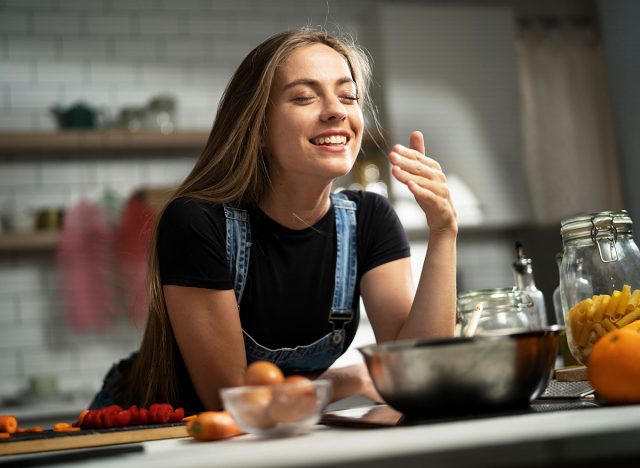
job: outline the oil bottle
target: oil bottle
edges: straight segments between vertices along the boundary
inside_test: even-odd
[[[545,302],[543,293],[537,289],[533,275],[532,260],[525,255],[522,243],[517,241],[515,245],[516,253],[516,258],[512,265],[513,267],[516,289],[522,291],[530,296],[534,304],[532,313],[531,322],[537,324],[540,328],[548,326]]]

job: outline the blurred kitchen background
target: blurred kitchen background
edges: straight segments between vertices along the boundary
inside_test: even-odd
[[[533,260],[535,279],[546,297],[550,319],[554,322],[551,295],[558,282],[555,254],[560,251],[559,220],[580,212],[627,209],[636,223],[640,220],[640,197],[636,176],[640,171],[640,60],[640,2],[629,0],[499,0],[453,1],[361,0],[0,0],[0,365],[0,405],[62,400],[85,406],[111,364],[137,348],[144,325],[144,257],[150,226],[167,195],[187,174],[202,148],[228,78],[247,52],[272,33],[304,25],[321,25],[353,35],[372,54],[375,82],[373,91],[386,138],[380,145],[368,138],[354,173],[338,182],[341,187],[358,186],[388,194],[394,203],[412,241],[417,276],[426,248],[426,223],[409,195],[390,179],[385,154],[395,142],[406,143],[410,130],[423,130],[429,154],[440,161],[448,175],[460,217],[458,290],[513,286],[514,241],[520,240]]]

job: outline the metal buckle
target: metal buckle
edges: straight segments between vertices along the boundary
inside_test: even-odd
[[[613,216],[607,215],[605,216],[595,216],[591,218],[592,229],[591,230],[591,237],[593,242],[597,244],[601,260],[604,264],[618,261],[618,256],[616,247],[617,235],[617,230],[614,224]]]
[[[345,325],[351,322],[353,317],[353,313],[352,312],[350,316],[346,317],[340,315],[336,315],[332,312],[331,311],[327,322],[331,323],[335,330],[336,323],[335,325],[336,320],[337,322],[341,322],[341,328],[344,328]]]
[[[347,324],[351,322],[353,317],[353,313],[348,317],[344,317],[336,315],[332,312],[330,313],[328,321],[332,326],[332,341],[334,345],[338,345],[343,340],[344,334],[344,328]]]

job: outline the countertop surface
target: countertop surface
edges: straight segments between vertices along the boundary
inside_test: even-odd
[[[619,466],[640,466],[640,405],[597,407],[547,412],[534,412],[456,420],[426,421],[418,424],[384,428],[354,428],[317,425],[309,434],[287,438],[267,439],[246,435],[223,441],[199,442],[189,438],[172,439],[78,451],[51,452],[44,454],[0,458],[0,466],[23,462],[33,466],[63,462],[64,466],[101,467],[147,467],[212,466],[231,467],[348,466],[376,467],[391,466],[454,466],[458,467],[505,466],[596,466],[591,464],[600,461]]]

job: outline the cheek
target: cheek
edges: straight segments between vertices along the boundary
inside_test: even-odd
[[[280,113],[275,113],[270,115],[267,121],[267,134],[265,139],[267,148],[273,151],[279,148],[285,148],[296,145],[297,136],[304,139],[304,122],[300,119],[288,114]]]
[[[352,123],[353,127],[359,129],[360,133],[362,133],[364,126],[364,118],[363,113],[361,108],[357,107],[353,114]]]

